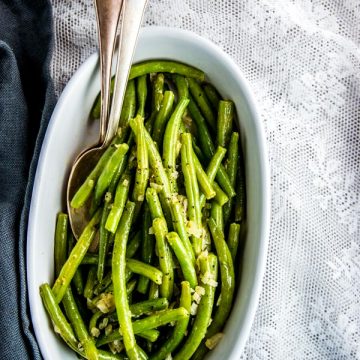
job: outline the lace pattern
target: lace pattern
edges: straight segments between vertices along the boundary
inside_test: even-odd
[[[360,233],[359,229],[360,207],[360,47],[360,2],[356,0],[199,0],[150,0],[143,25],[173,26],[191,30],[213,41],[233,57],[250,82],[259,104],[261,117],[266,130],[271,168],[272,200],[272,219],[267,269],[258,310],[244,354],[238,354],[244,359],[360,359]],[[78,66],[96,49],[97,38],[92,0],[52,0],[54,14],[55,44],[52,71],[58,95]]]

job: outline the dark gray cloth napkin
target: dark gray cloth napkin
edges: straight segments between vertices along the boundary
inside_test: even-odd
[[[1,359],[12,359],[21,360],[42,358],[32,329],[27,296],[26,271],[26,235],[28,214],[35,171],[42,141],[55,101],[52,82],[50,76],[49,69],[52,35],[51,9],[47,0],[0,0],[0,202],[0,327],[1,331],[0,354]]]

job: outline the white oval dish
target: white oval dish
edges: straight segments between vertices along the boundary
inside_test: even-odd
[[[191,32],[171,28],[151,27],[141,31],[134,59],[134,63],[150,59],[172,59],[201,68],[224,97],[234,100],[240,124],[241,139],[244,155],[247,191],[247,230],[244,254],[241,266],[241,280],[232,311],[224,330],[225,336],[216,348],[208,354],[207,359],[238,359],[248,337],[258,303],[265,266],[270,218],[269,203],[270,196],[269,175],[264,134],[256,109],[256,105],[248,84],[240,70],[230,57],[212,43]],[[100,87],[97,54],[93,54],[81,65],[64,90],[53,113],[46,134],[39,159],[33,191],[29,219],[27,246],[27,277],[31,315],[35,332],[43,357],[47,360],[59,360],[76,359],[75,354],[64,345],[60,338],[56,336],[41,301],[38,287],[45,282],[53,283],[53,245],[56,214],[65,208],[65,188],[70,168],[75,156],[88,145],[92,144],[97,137],[97,127],[88,121],[88,115]]]

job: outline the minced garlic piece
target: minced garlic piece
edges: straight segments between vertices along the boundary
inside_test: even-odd
[[[202,228],[197,226],[194,222],[190,220],[190,221],[187,222],[187,231],[189,234],[199,238],[203,235],[203,230]]]
[[[208,339],[206,340],[205,344],[208,349],[213,350],[217,345],[223,337],[224,335],[224,334],[219,332]]]
[[[105,330],[105,334],[106,336],[110,334],[111,332],[112,334],[113,328],[111,324],[107,325],[109,326],[106,326]]]
[[[201,281],[202,279],[203,284],[207,284],[213,287],[217,287],[218,286],[218,282],[216,281],[211,273],[207,271],[206,273],[201,276]]]
[[[98,328],[94,327],[92,328],[91,328],[90,332],[92,336],[97,338],[100,334],[100,330]]]
[[[190,312],[191,316],[192,314],[193,316],[197,314],[198,304],[194,302],[191,304]]]
[[[112,293],[104,293],[106,294],[101,294],[101,296],[100,300],[96,303],[96,307],[102,312],[104,313],[108,313],[114,311],[115,309],[115,301],[114,297]]]
[[[103,318],[99,325],[99,329],[101,330],[105,328],[108,324],[109,320],[106,316],[105,318]]]
[[[154,182],[150,182],[150,187],[154,189],[158,194],[161,190],[162,192],[163,186],[158,184]]]

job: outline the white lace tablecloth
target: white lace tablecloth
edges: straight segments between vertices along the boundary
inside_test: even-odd
[[[143,25],[159,25],[179,27],[191,30],[212,41],[233,57],[250,82],[259,104],[261,117],[266,130],[271,168],[272,202],[272,217],[267,266],[260,302],[249,340],[243,354],[238,355],[245,359],[360,359],[360,149],[360,0],[150,0]],[[58,95],[78,66],[98,47],[92,0],[52,0],[54,14],[55,44],[52,71]]]

